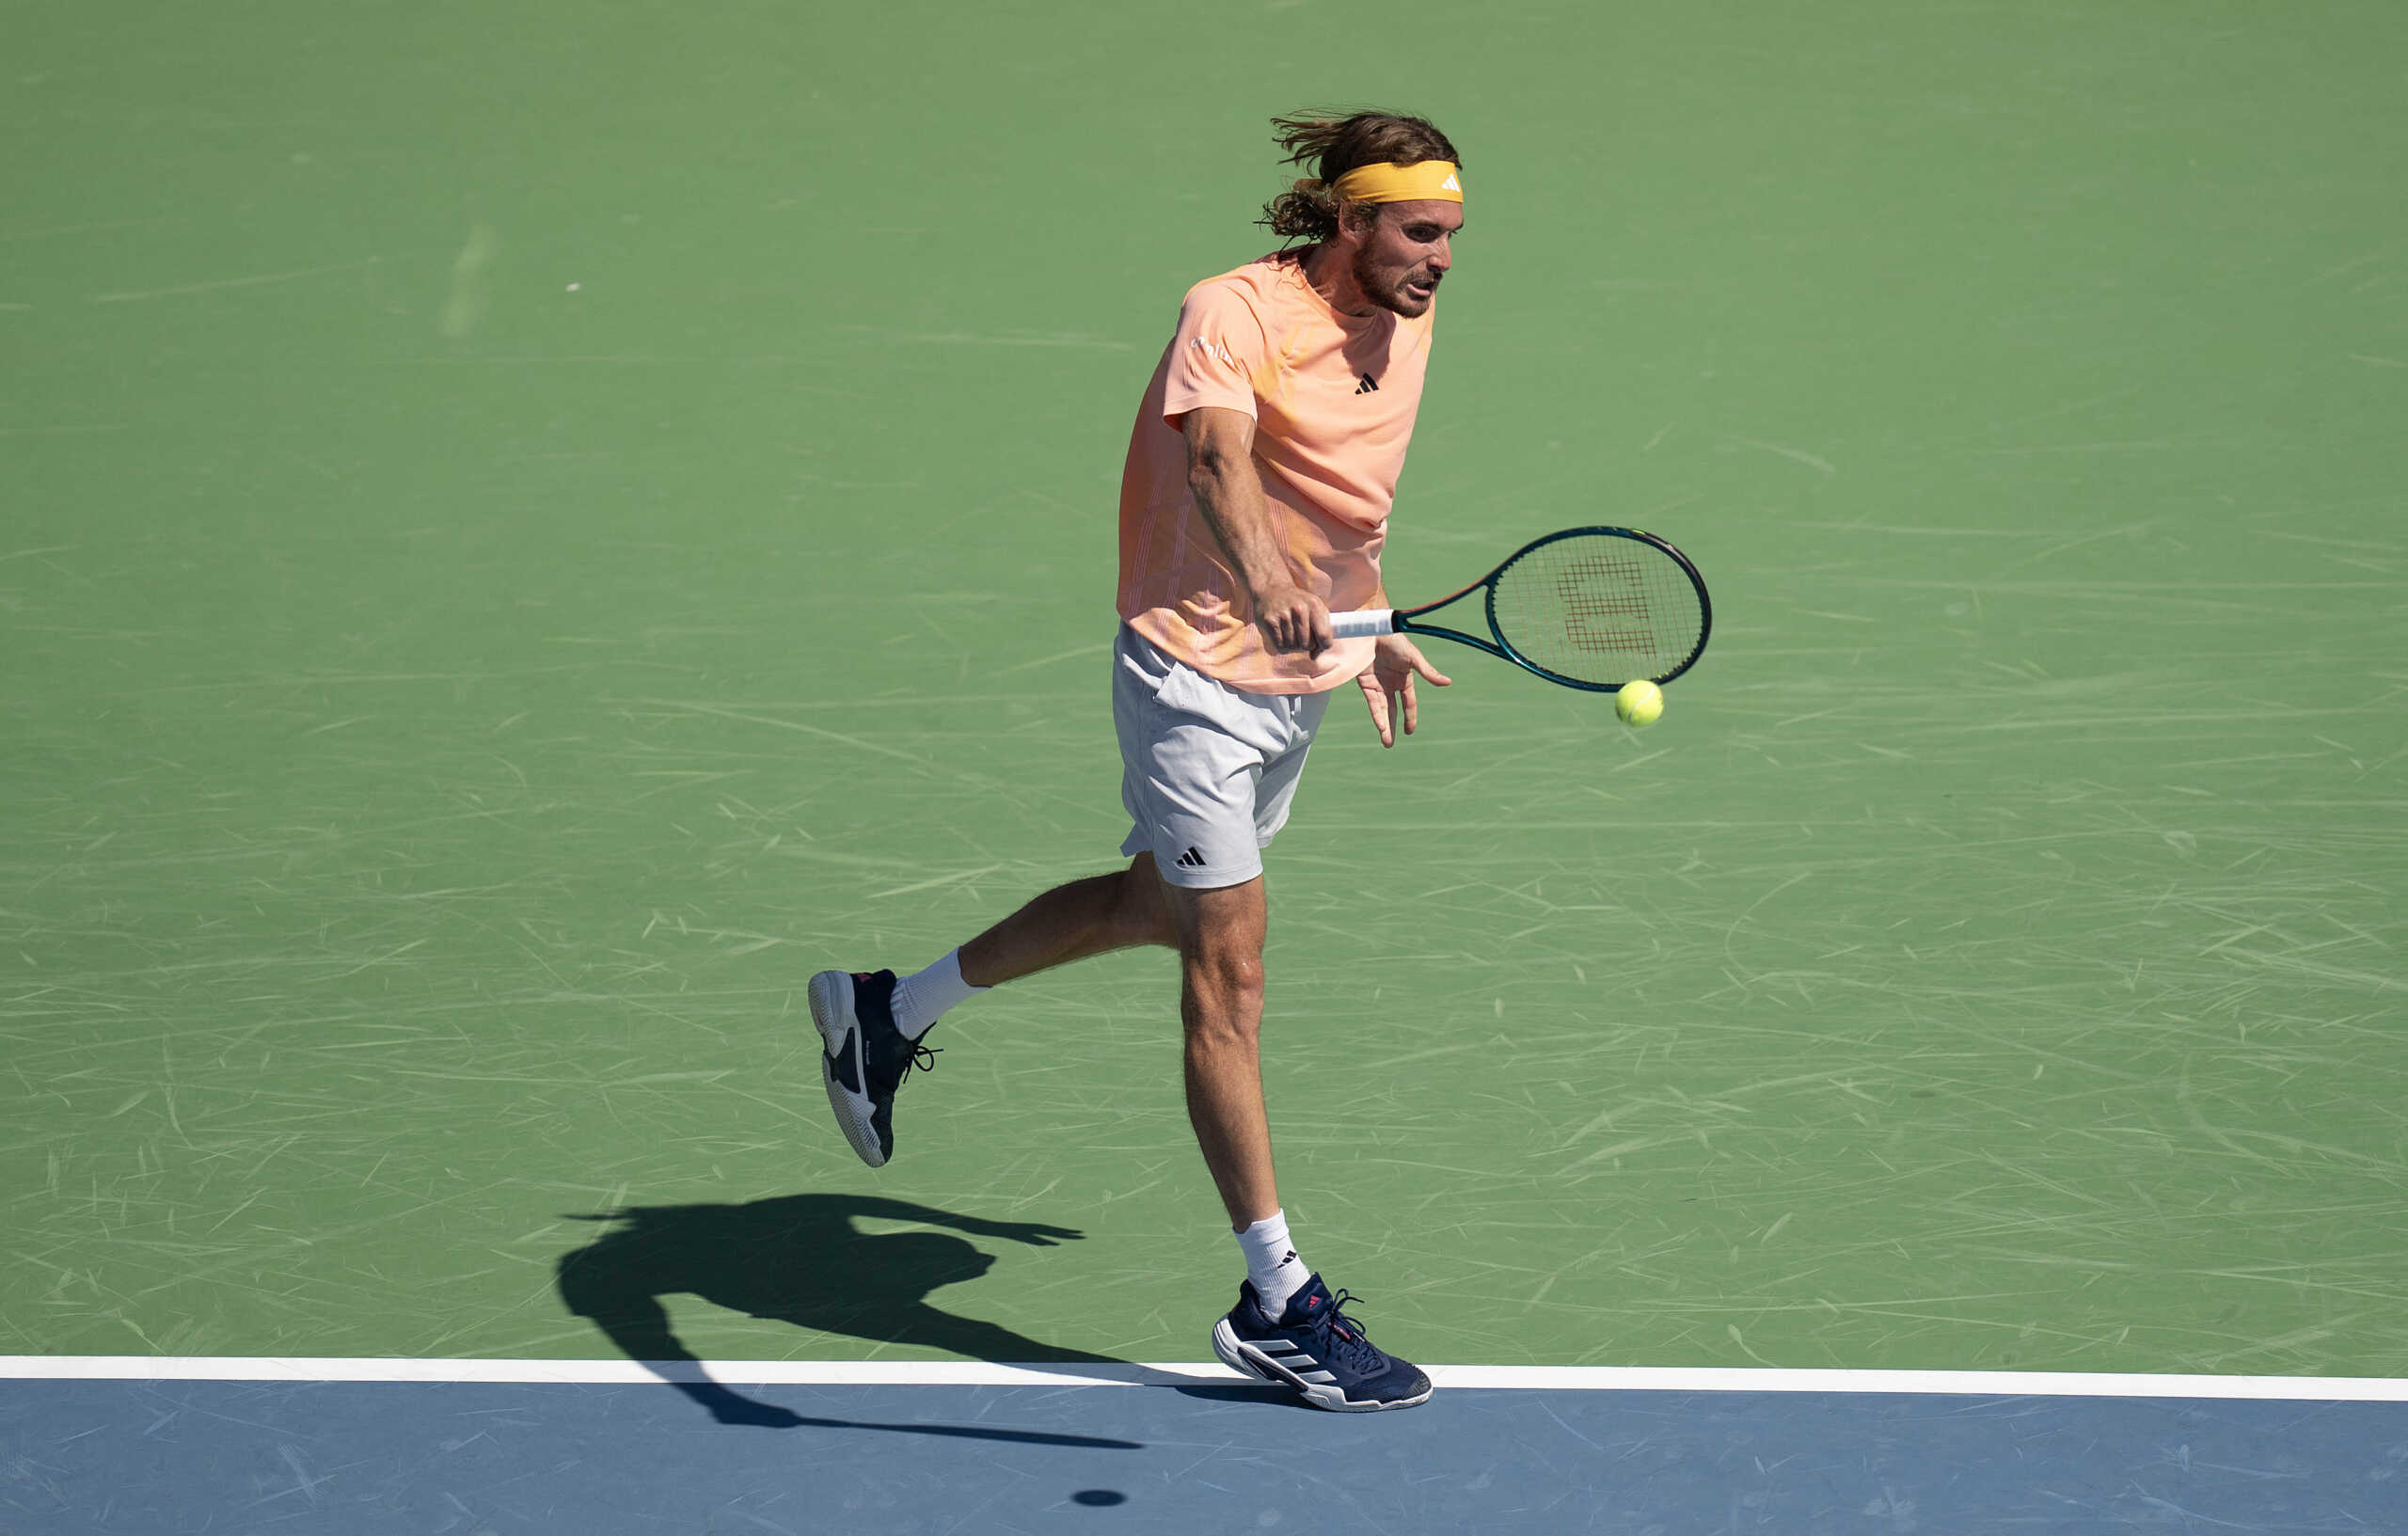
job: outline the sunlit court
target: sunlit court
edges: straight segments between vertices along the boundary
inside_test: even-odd
[[[299,4],[12,8],[0,74],[0,1533],[2408,1533],[2408,10],[2384,0],[1435,6]]]

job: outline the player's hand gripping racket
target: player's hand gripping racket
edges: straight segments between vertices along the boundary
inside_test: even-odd
[[[1343,611],[1330,615],[1337,639],[1402,633],[1440,636],[1486,651],[1560,685],[1610,693],[1636,680],[1667,683],[1688,670],[1702,654],[1711,629],[1711,607],[1704,582],[1693,563],[1668,542],[1652,534],[1623,528],[1591,527],[1560,530],[1525,545],[1487,576],[1446,598],[1410,610]],[[1477,593],[1482,593],[1490,640],[1423,621],[1423,617]]]

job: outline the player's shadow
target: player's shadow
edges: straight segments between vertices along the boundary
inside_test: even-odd
[[[558,1262],[558,1291],[570,1311],[592,1320],[627,1357],[645,1365],[724,1423],[779,1428],[819,1427],[886,1429],[958,1437],[1139,1449],[1135,1442],[978,1428],[812,1418],[749,1399],[710,1379],[698,1358],[676,1338],[660,1297],[682,1292],[747,1315],[878,1342],[920,1346],[991,1362],[1126,1366],[1129,1362],[1029,1338],[1001,1325],[946,1312],[927,1302],[929,1291],[986,1275],[995,1260],[964,1238],[941,1231],[867,1234],[853,1225],[856,1218],[906,1222],[1044,1246],[1082,1237],[1070,1228],[965,1216],[905,1201],[865,1196],[798,1195],[751,1202],[634,1208],[572,1219],[610,1223],[610,1229]]]

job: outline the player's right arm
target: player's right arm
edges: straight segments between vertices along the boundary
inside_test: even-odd
[[[1189,486],[1201,515],[1249,594],[1255,622],[1274,652],[1303,652],[1316,657],[1334,643],[1327,607],[1319,597],[1300,587],[1274,530],[1271,515],[1250,450],[1256,420],[1242,410],[1200,405],[1180,419],[1186,440]]]

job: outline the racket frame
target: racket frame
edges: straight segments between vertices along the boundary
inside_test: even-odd
[[[1517,548],[1487,575],[1447,596],[1409,610],[1360,610],[1331,615],[1337,639],[1393,633],[1434,635],[1472,646],[1521,667],[1548,681],[1585,691],[1614,693],[1628,683],[1603,684],[1569,677],[1540,665],[1513,646],[1498,625],[1496,612],[1497,583],[1513,565],[1536,550],[1569,538],[1600,535],[1630,539],[1652,546],[1673,560],[1688,578],[1698,597],[1701,612],[1698,638],[1687,656],[1671,670],[1648,679],[1661,687],[1688,671],[1702,655],[1712,630],[1712,608],[1707,587],[1693,562],[1668,541],[1643,530],[1609,526],[1586,526],[1557,530]],[[1484,639],[1450,627],[1419,622],[1419,616],[1448,607],[1479,589],[1485,589],[1484,610],[1492,639]]]

